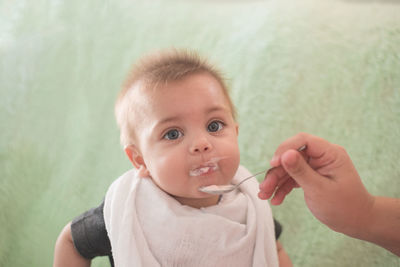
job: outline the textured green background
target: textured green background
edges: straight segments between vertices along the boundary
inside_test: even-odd
[[[100,202],[109,184],[131,166],[119,146],[118,131],[113,118],[113,106],[120,84],[130,65],[143,53],[159,48],[180,47],[197,49],[222,68],[229,79],[233,98],[239,112],[242,163],[254,172],[266,168],[276,146],[285,139],[300,131],[315,134],[346,147],[360,173],[367,188],[373,194],[400,197],[400,3],[365,1],[166,1],[92,1],[1,0],[0,8],[0,266],[51,266],[54,244],[62,227],[75,216]],[[296,266],[400,266],[399,258],[374,245],[352,239],[332,231],[314,219],[304,204],[302,192],[298,190],[289,196],[282,206],[273,208],[275,215],[284,225],[282,241]],[[105,259],[94,260],[94,266],[108,266]]]

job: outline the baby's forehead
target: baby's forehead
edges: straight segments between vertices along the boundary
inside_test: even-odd
[[[130,88],[128,93],[125,97],[129,99],[130,110],[135,111],[139,113],[144,112],[150,108],[157,106],[157,103],[164,100],[163,97],[169,98],[169,93],[173,94],[175,90],[179,90],[179,96],[185,97],[187,91],[187,94],[193,95],[193,91],[189,90],[194,86],[198,90],[200,95],[202,90],[216,90],[220,92],[216,94],[222,96],[215,99],[211,99],[215,101],[220,100],[227,104],[234,118],[235,116],[235,109],[227,91],[223,84],[211,74],[206,72],[202,72],[188,75],[175,80],[163,81],[159,81],[152,79],[142,79],[135,82]],[[197,84],[201,84],[198,87]]]

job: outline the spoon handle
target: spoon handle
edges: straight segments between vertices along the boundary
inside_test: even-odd
[[[247,177],[241,181],[237,184],[235,186],[237,187],[238,186],[247,180],[258,175],[266,172],[267,173],[276,168],[277,167],[271,167],[271,168],[258,172],[248,177]],[[306,147],[308,146],[304,145],[300,147],[296,150],[300,152],[306,149]]]
[[[236,187],[240,185],[247,180],[254,177],[258,175],[266,172],[270,170],[268,169],[261,171],[254,174],[248,177],[247,177],[241,181],[237,184],[235,184],[235,188]]]

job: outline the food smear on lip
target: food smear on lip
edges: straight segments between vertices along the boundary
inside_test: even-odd
[[[200,176],[207,173],[212,170],[213,171],[219,170],[218,169],[218,165],[215,163],[211,164],[206,165],[208,166],[201,166],[190,171],[189,174],[191,176]]]
[[[189,175],[192,176],[200,176],[206,174],[211,171],[215,171],[219,169],[218,162],[219,161],[226,158],[230,158],[227,156],[223,156],[221,157],[214,157],[209,160],[206,162],[200,165],[194,166],[191,171],[190,169]]]

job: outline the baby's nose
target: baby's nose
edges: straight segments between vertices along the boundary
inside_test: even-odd
[[[202,138],[198,140],[191,146],[190,151],[192,153],[200,153],[209,152],[212,148],[212,146],[210,142],[205,138]]]

